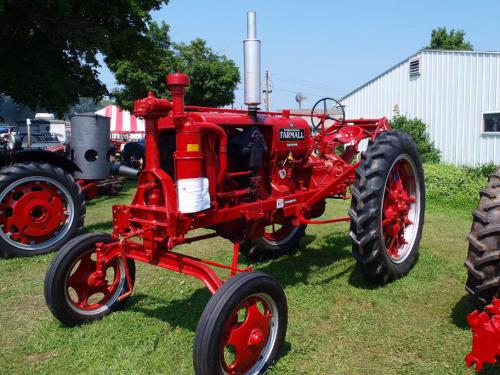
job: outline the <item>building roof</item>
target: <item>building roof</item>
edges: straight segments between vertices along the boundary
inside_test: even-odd
[[[423,48],[414,53],[398,63],[388,69],[367,82],[345,95],[339,100],[342,101],[371,83],[375,81],[389,72],[403,64],[414,57],[422,53],[435,52],[447,53],[452,54],[456,53],[473,54],[487,54],[500,55],[500,51],[473,51],[455,50],[451,50],[433,49]]]

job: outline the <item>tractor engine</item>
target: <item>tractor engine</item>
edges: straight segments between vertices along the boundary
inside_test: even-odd
[[[309,155],[309,146],[310,142],[309,129],[307,122],[300,118],[288,119],[281,119],[275,118],[272,124],[252,125],[245,127],[230,128],[228,139],[228,167],[229,173],[233,178],[228,184],[232,190],[243,191],[247,188],[248,200],[262,199],[272,196],[287,196],[304,186],[304,176],[297,172],[305,163]],[[229,194],[227,198],[233,196]]]

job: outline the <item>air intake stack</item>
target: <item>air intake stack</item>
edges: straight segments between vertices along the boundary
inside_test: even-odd
[[[256,111],[261,102],[261,42],[257,39],[256,24],[256,13],[252,11],[247,13],[247,37],[244,41],[244,99],[245,103],[248,107],[249,111]]]

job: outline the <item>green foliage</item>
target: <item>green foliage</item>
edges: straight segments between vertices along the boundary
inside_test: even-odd
[[[489,161],[491,162],[483,164],[476,167],[464,167],[467,171],[470,174],[475,176],[479,178],[483,177],[486,178],[491,174],[495,173],[497,170],[497,166],[492,162],[494,161]]]
[[[476,168],[466,167],[458,167],[450,165],[440,164],[424,164],[425,181],[427,200],[432,201],[444,206],[453,207],[463,209],[472,210],[477,204],[479,200],[479,191],[487,185],[487,175],[494,172],[496,168],[491,162]]]
[[[110,68],[115,74],[115,78],[121,86],[112,93],[121,108],[132,109],[134,100],[146,96],[148,91],[152,91],[156,96],[169,98],[169,93],[166,86],[165,79],[167,73],[180,72],[190,75],[191,84],[186,93],[186,104],[209,106],[222,106],[230,104],[234,99],[234,92],[240,80],[239,70],[234,61],[223,55],[216,54],[213,50],[206,46],[206,42],[201,39],[195,39],[188,44],[171,42],[169,36],[169,26],[164,22],[160,25],[152,21],[148,31],[147,36],[154,48],[139,48],[133,57],[121,59],[110,64]]]
[[[2,59],[0,66],[0,86],[3,93],[33,109],[40,107],[61,114],[83,97],[99,100],[108,93],[106,87],[98,78],[99,62],[96,56],[101,52],[107,64],[129,57],[139,46],[145,50],[151,41],[145,37],[147,25],[151,18],[150,11],[159,9],[162,4],[167,4],[168,0],[113,0],[91,1],[2,0],[0,4],[0,55]]]
[[[450,50],[460,50],[471,51],[473,50],[473,46],[470,42],[466,42],[464,39],[466,33],[462,30],[457,30],[451,29],[448,33],[446,27],[441,27],[432,30],[431,39],[431,43],[427,48],[433,49]]]
[[[432,163],[438,163],[440,159],[440,151],[435,147],[428,134],[426,124],[419,119],[409,119],[404,116],[396,116],[390,121],[392,129],[398,129],[410,134],[416,143],[422,157],[423,162]]]

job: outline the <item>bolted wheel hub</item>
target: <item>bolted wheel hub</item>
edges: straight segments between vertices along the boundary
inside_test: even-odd
[[[416,232],[414,222],[416,216],[417,206],[416,208],[417,201],[415,175],[415,171],[411,163],[404,158],[400,158],[394,164],[389,174],[385,188],[382,212],[382,227],[386,250],[392,260],[398,262],[403,260],[411,248],[409,245],[413,238]]]
[[[223,334],[221,360],[223,366],[227,373],[232,374],[244,374],[257,364],[262,357],[265,350],[269,342],[272,328],[272,314],[267,302],[261,298],[254,296],[248,298],[239,304],[232,315]],[[228,355],[228,349],[231,349]]]
[[[13,245],[30,249],[37,249],[43,247],[66,234],[71,223],[73,212],[73,205],[70,194],[55,182],[50,179],[37,177],[18,180],[10,186],[0,196],[0,236]]]
[[[93,259],[95,252],[94,248],[79,257],[70,268],[66,280],[66,298],[72,308],[81,313],[90,312],[94,313],[100,310],[105,309],[107,305],[113,303],[119,296],[125,281],[124,269],[121,261],[117,258],[103,268],[103,270],[99,270],[96,261]]]

